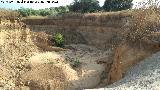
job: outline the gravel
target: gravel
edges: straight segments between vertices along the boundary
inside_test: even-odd
[[[157,53],[152,55],[151,57],[147,58],[133,67],[130,68],[126,73],[124,78],[115,83],[104,88],[94,89],[90,89],[93,90],[160,90],[160,52]]]

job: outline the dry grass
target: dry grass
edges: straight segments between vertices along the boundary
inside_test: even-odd
[[[131,15],[133,11],[134,10],[122,10],[124,11],[112,12],[106,12],[92,13],[84,13],[86,14],[78,13],[67,13],[62,15],[56,16],[50,16],[46,17],[40,16],[30,16],[23,19],[90,19],[101,18],[102,17],[103,18],[104,16],[104,19],[109,18],[113,18],[126,17],[131,16]]]
[[[23,17],[23,19],[47,19],[47,16],[43,17],[45,16],[29,16],[27,17]]]
[[[20,16],[17,12],[12,10],[0,8],[0,16],[2,19],[9,18],[15,18]]]
[[[136,45],[142,43],[140,44],[145,43],[145,44],[148,42],[144,42],[150,34],[157,32],[160,32],[158,31],[160,27],[160,13],[158,8],[150,8],[148,9],[142,9],[136,10],[132,13],[132,17],[130,21],[129,29],[125,29],[123,33],[122,33],[124,37],[124,38],[126,41]],[[151,40],[150,42],[152,42]]]

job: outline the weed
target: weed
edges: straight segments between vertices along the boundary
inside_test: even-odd
[[[66,56],[66,60],[69,62],[71,67],[74,68],[78,68],[81,64],[81,62],[76,58],[72,58],[68,56]]]
[[[72,68],[76,68],[80,66],[81,62],[77,59],[75,60],[73,60],[70,65],[71,65]]]

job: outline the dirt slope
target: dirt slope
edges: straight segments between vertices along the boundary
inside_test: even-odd
[[[37,52],[39,50],[35,49],[37,48],[33,43],[30,37],[30,33],[29,30],[20,30],[16,29],[11,30],[7,29],[9,30],[1,30],[0,33],[0,61],[1,65],[0,66],[2,67],[1,71],[1,75],[2,85],[3,86],[3,83],[7,83],[4,86],[7,86],[9,84],[15,84],[16,80],[17,82],[17,77],[14,76],[19,76],[20,73],[19,72],[23,71],[23,67],[25,67],[25,64],[29,57],[31,57],[33,54],[33,52]],[[6,79],[3,79],[4,78]]]
[[[133,67],[132,67],[126,72],[126,76],[121,80],[112,84],[112,85],[107,86],[106,88],[94,89],[85,89],[88,90],[160,90],[160,81],[159,83],[160,79],[160,52],[153,54],[151,57],[147,58],[143,61],[139,63]]]

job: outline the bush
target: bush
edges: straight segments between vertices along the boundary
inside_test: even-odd
[[[69,7],[69,11],[83,13],[88,13],[89,11],[89,13],[98,11],[102,8],[100,8],[98,0],[74,0],[74,1]]]
[[[64,38],[62,34],[58,33],[57,33],[53,35],[53,39],[56,46],[59,47],[63,47],[64,45]]]
[[[128,9],[132,8],[133,4],[132,1],[134,0],[105,0],[103,7],[104,10],[107,11],[119,11]]]

